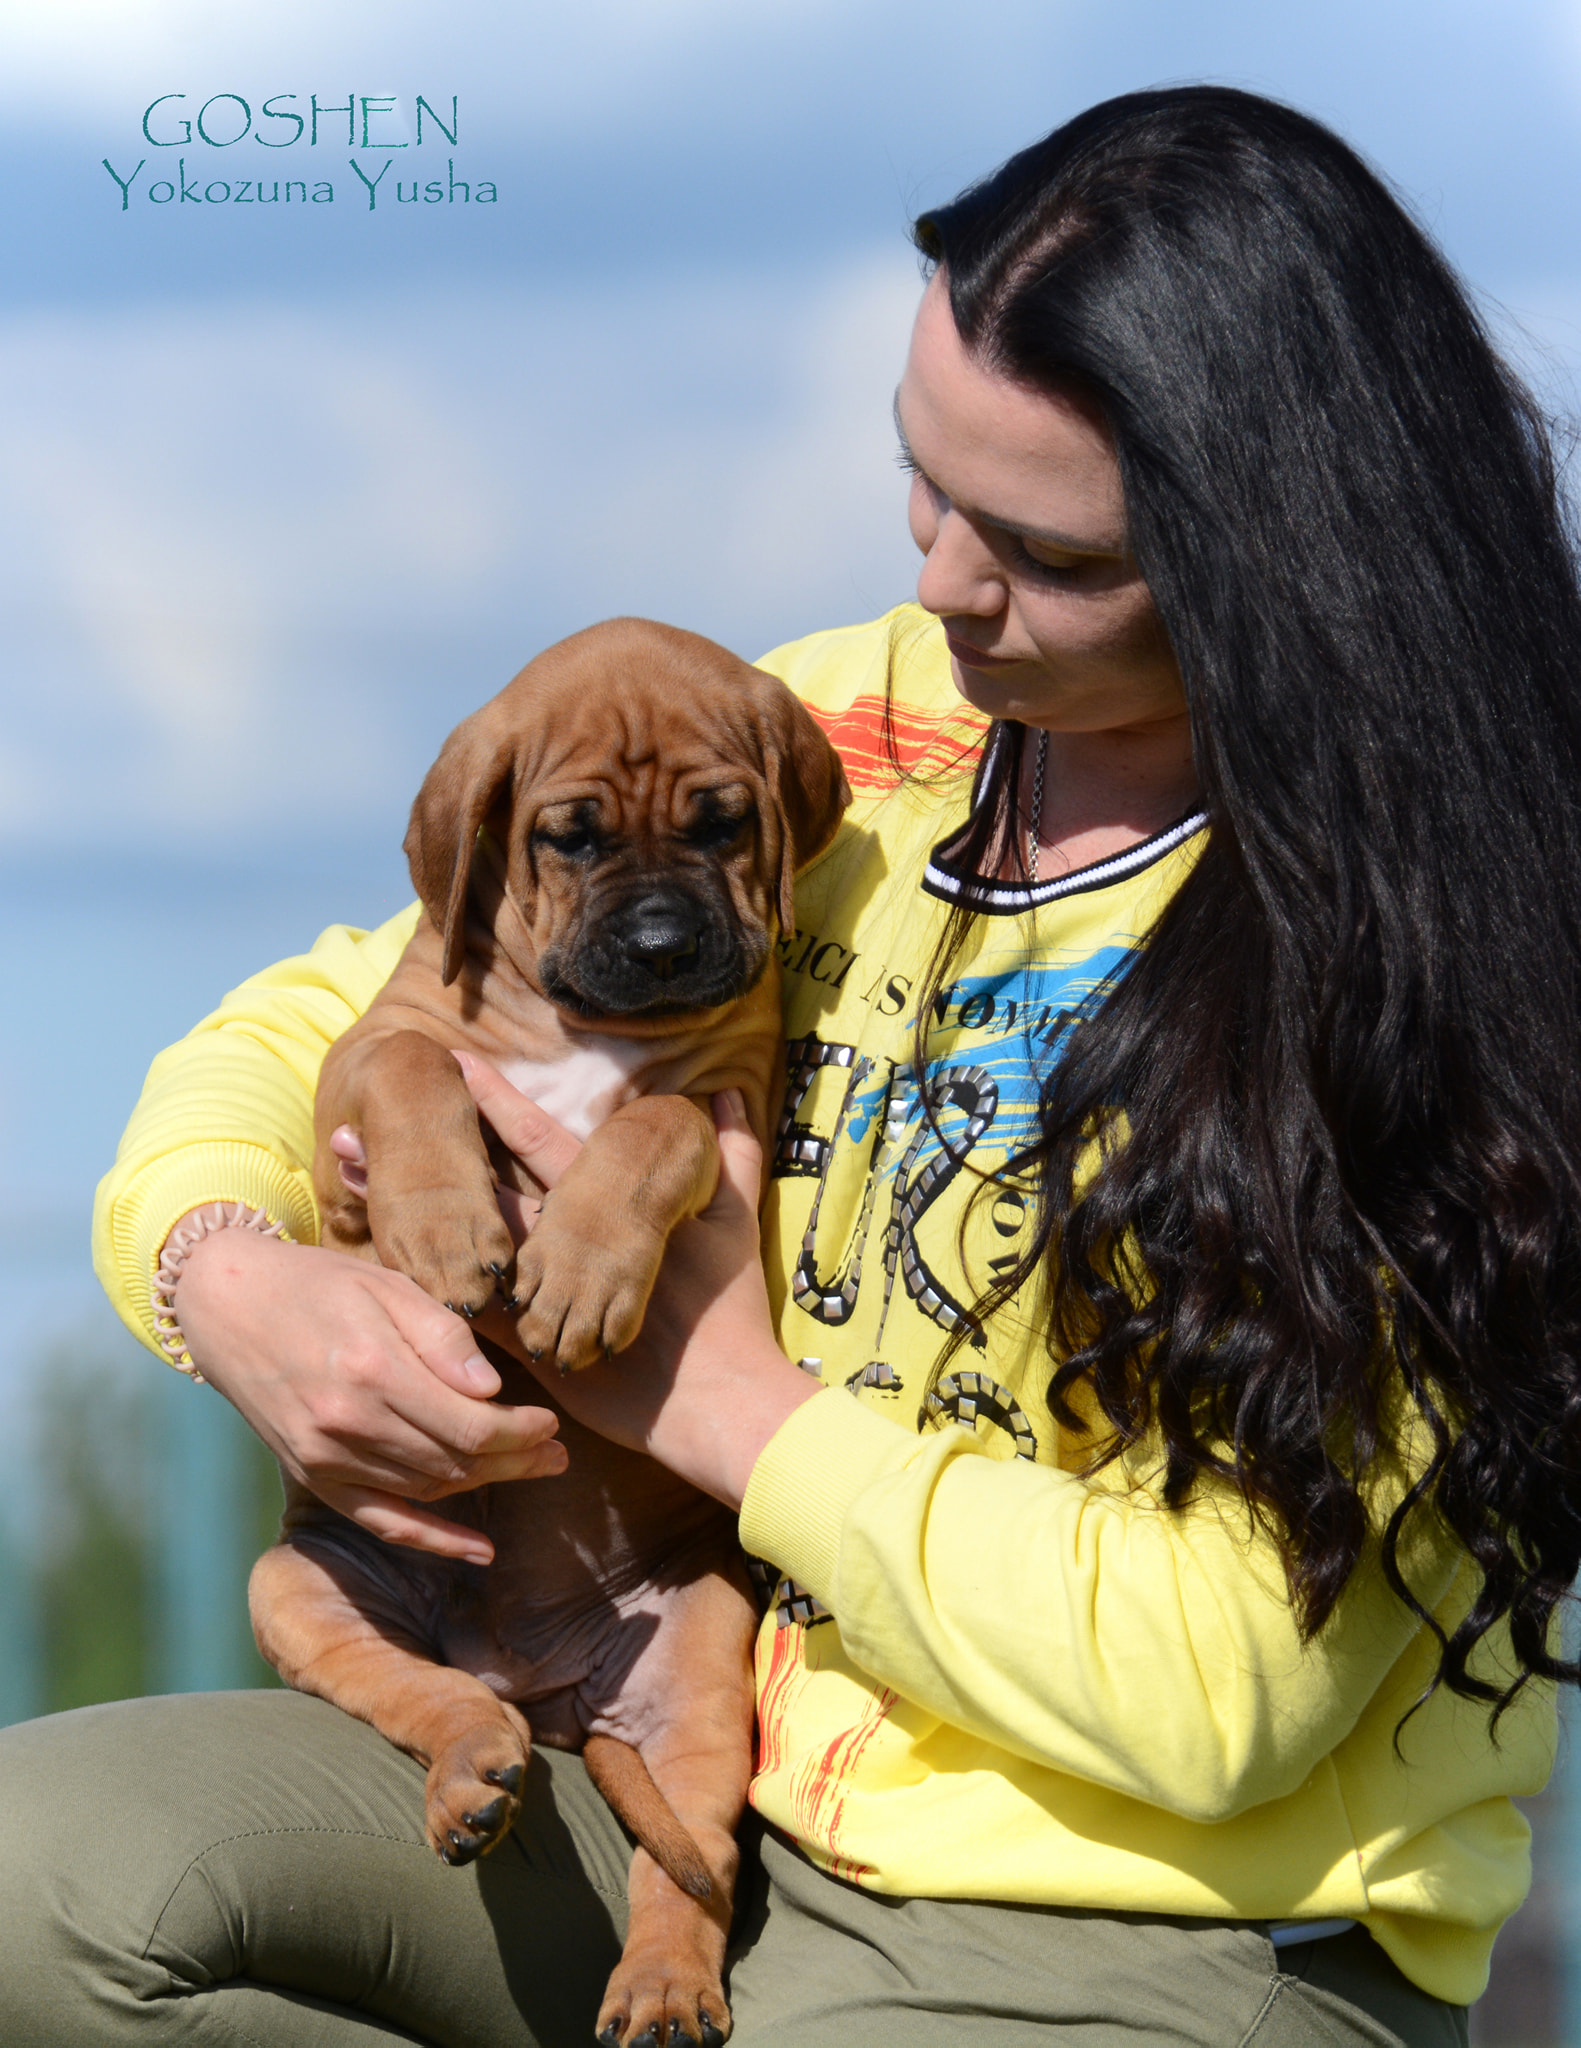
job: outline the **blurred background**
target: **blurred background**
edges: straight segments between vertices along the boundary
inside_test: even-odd
[[[88,1259],[88,1208],[149,1059],[252,968],[306,946],[327,922],[375,923],[409,897],[399,847],[410,797],[446,731],[546,642],[606,614],[645,611],[714,635],[749,657],[796,633],[871,616],[909,593],[913,572],[887,410],[919,284],[906,221],[1094,98],[1152,83],[1206,78],[1279,94],[1335,125],[1387,174],[1482,294],[1489,316],[1556,416],[1572,416],[1581,350],[1581,6],[1574,0],[1106,0],[998,0],[991,13],[959,0],[584,0],[578,5],[276,0],[265,10],[173,0],[0,0],[0,677],[0,907],[13,994],[0,1014],[0,1277],[11,1307],[0,1334],[0,1719],[144,1691],[265,1682],[247,1637],[241,1586],[277,1510],[276,1477],[224,1404],[139,1353],[99,1297]],[[1532,1807],[1539,1869],[1534,1901],[1503,1935],[1475,2038],[1513,2048],[1581,2048],[1581,1768]],[[320,137],[266,151],[263,104],[312,116]],[[271,206],[237,195],[258,174],[303,183]]]

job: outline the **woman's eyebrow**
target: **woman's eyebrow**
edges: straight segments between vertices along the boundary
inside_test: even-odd
[[[1127,552],[1124,546],[1094,546],[1090,540],[1047,529],[1024,525],[986,513],[977,508],[962,506],[963,510],[977,523],[1023,540],[1032,540],[1058,551],[1093,558],[1123,558]],[[901,419],[898,388],[892,403],[892,417],[899,444],[900,457],[907,466],[929,483],[935,482],[913,453]]]

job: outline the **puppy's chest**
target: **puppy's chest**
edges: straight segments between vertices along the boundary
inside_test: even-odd
[[[654,1048],[644,1040],[585,1034],[558,1057],[546,1060],[523,1057],[508,1058],[496,1062],[504,1077],[578,1137],[585,1138],[630,1096],[644,1092],[639,1078],[643,1069],[654,1062]]]

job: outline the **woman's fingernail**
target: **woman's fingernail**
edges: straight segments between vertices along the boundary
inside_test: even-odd
[[[728,1113],[733,1119],[745,1121],[745,1104],[743,1092],[737,1088],[731,1088],[724,1091],[723,1098]]]
[[[469,1385],[485,1394],[493,1394],[498,1384],[498,1376],[481,1355],[474,1354],[462,1360],[462,1375]]]
[[[463,1050],[452,1048],[452,1055],[465,1077],[471,1079],[476,1072],[479,1064],[473,1055]]]

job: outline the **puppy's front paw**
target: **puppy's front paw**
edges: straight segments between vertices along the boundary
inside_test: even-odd
[[[425,1809],[426,1834],[431,1845],[447,1864],[465,1864],[494,1847],[508,1832],[519,1812],[527,1759],[525,1747],[514,1731],[491,1722],[473,1727],[434,1756],[427,1778]]]
[[[618,1216],[606,1219],[602,1228],[592,1227],[557,1197],[548,1202],[531,1236],[516,1254],[517,1333],[528,1353],[556,1362],[562,1371],[576,1370],[626,1348],[638,1335],[663,1255],[664,1239]]]
[[[469,1319],[483,1311],[498,1290],[508,1297],[513,1289],[514,1243],[494,1202],[474,1203],[459,1189],[427,1189],[396,1198],[374,1196],[369,1205],[369,1225],[381,1264],[404,1272],[433,1297]]]

